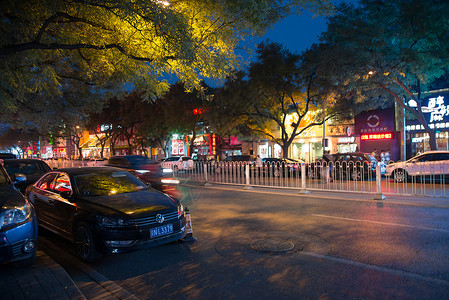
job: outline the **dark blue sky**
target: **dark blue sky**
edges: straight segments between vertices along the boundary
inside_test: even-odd
[[[317,17],[313,18],[311,13],[305,13],[301,16],[293,15],[286,18],[274,26],[275,27],[262,37],[280,43],[292,52],[297,52],[299,53],[305,50],[314,43],[318,42],[318,38],[320,34],[328,28],[324,17]]]

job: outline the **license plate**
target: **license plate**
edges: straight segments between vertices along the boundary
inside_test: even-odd
[[[151,238],[153,238],[173,233],[173,224],[168,224],[166,225],[150,229],[150,234]]]

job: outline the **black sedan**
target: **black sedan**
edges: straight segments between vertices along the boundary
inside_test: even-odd
[[[65,237],[75,242],[78,255],[84,260],[90,262],[99,258],[101,253],[122,253],[155,246],[179,240],[185,237],[186,231],[186,223],[183,205],[179,201],[163,193],[150,188],[132,174],[119,168],[107,167],[90,167],[86,168],[74,168],[60,169],[49,172],[26,190],[26,197],[35,204],[39,225]]]
[[[28,186],[35,183],[40,177],[46,173],[51,170],[48,164],[43,161],[39,159],[4,159],[4,166],[10,177],[14,181],[14,186],[24,193],[27,187]]]

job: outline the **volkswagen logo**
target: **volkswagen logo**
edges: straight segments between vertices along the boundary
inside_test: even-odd
[[[163,223],[164,221],[164,216],[161,214],[157,214],[156,217],[156,221],[159,223]]]

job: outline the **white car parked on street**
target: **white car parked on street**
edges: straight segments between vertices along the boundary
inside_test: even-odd
[[[179,170],[189,170],[193,169],[194,163],[192,159],[190,157],[186,156],[171,156],[162,161],[160,165],[164,168],[169,168],[176,172]]]
[[[390,176],[397,182],[405,182],[414,177],[418,180],[422,181],[429,180],[442,180],[449,176],[449,151],[429,151],[416,156],[404,162],[399,162],[386,165],[385,170],[385,175]]]

